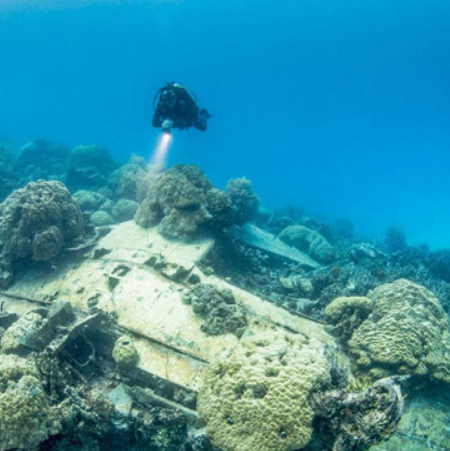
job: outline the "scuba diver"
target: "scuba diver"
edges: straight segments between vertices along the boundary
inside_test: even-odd
[[[200,109],[197,105],[193,95],[190,94],[186,88],[174,82],[169,82],[156,93],[153,103],[155,111],[152,122],[153,127],[161,127],[164,133],[171,133],[172,128],[184,129],[194,127],[201,131],[205,131],[207,127],[207,120],[211,117],[206,109]]]

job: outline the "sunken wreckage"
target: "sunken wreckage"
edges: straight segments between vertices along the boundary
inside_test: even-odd
[[[96,449],[123,448],[177,451],[201,450],[248,451],[332,450],[337,451],[365,450],[387,439],[395,432],[402,414],[401,378],[383,378],[374,383],[359,384],[352,372],[348,358],[322,324],[276,306],[217,277],[200,271],[198,264],[214,245],[214,240],[206,238],[187,243],[168,241],[155,228],[143,229],[132,221],[117,225],[96,241],[71,250],[71,256],[63,255],[51,271],[38,268],[28,269],[11,288],[1,292],[0,335],[0,449]]]

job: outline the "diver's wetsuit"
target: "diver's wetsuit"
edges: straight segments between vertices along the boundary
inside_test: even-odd
[[[162,127],[165,120],[171,120],[173,128],[186,129],[186,128],[195,127],[201,131],[205,131],[207,127],[207,119],[210,117],[207,111],[199,108],[196,104],[194,99],[184,87],[178,84],[171,82],[162,88],[155,97],[155,101],[159,94],[158,105],[157,103],[152,123],[153,127]]]

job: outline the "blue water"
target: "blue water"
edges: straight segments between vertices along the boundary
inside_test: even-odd
[[[403,226],[411,243],[427,242],[433,247],[450,246],[450,83],[450,2],[446,0],[283,0],[89,1],[75,0],[1,0],[0,5],[0,140],[18,146],[39,136],[70,145],[94,143],[108,148],[114,157],[125,161],[132,152],[149,157],[159,132],[151,127],[153,93],[166,81],[175,80],[195,90],[199,104],[213,113],[207,133],[193,130],[175,133],[170,162],[199,164],[219,187],[232,177],[248,176],[265,205],[274,207],[288,203],[301,205],[311,214],[330,219],[348,216],[362,233],[380,237],[389,225]]]

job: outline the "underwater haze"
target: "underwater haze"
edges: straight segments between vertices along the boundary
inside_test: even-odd
[[[426,243],[435,248],[450,246],[448,227],[450,220],[450,3],[446,0],[342,0],[286,0],[86,1],[0,0],[0,140],[17,149],[24,143],[42,137],[63,145],[94,144],[106,147],[116,159],[126,161],[132,152],[148,158],[161,132],[151,126],[153,94],[166,82],[173,80],[190,87],[196,94],[199,105],[212,113],[207,132],[176,130],[168,164],[189,163],[198,164],[215,183],[222,187],[230,177],[247,176],[266,207],[294,204],[326,219],[348,217],[360,232],[380,238],[389,225],[405,228],[410,243]]]

